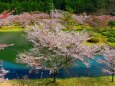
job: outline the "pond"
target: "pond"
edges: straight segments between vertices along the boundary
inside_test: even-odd
[[[32,46],[32,45],[26,38],[26,36],[24,32],[1,32],[0,35],[0,43],[9,43],[14,44],[14,46],[9,47],[2,51],[0,51],[0,59],[3,60],[3,64],[2,64],[4,69],[8,70],[10,72],[4,77],[11,79],[19,78],[23,78],[26,74],[29,78],[42,78],[51,77],[51,74],[50,76],[49,71],[41,70],[37,71],[36,73],[34,72],[30,74],[29,75],[29,71],[31,68],[26,66],[26,65],[17,64],[16,61],[16,55],[20,52],[24,52],[22,51],[29,50]],[[58,77],[63,78],[70,77],[74,77],[79,76],[79,77],[83,76],[81,77],[88,76],[100,76],[105,75],[105,74],[101,72],[101,68],[99,68],[105,66],[103,65],[95,62],[97,61],[93,60],[92,63],[91,67],[87,68],[80,62],[75,62],[79,64],[79,66],[71,68],[69,68],[66,70],[60,70],[59,75],[58,73]],[[97,56],[96,58],[103,58],[98,56]]]
[[[3,50],[0,51],[0,59],[7,61],[13,62],[17,62],[15,60],[17,59],[15,59],[17,54],[20,52],[25,51],[23,50],[27,50],[32,47],[32,44],[30,43],[29,42],[26,38],[26,36],[24,32],[0,32],[0,43],[14,44],[14,46],[8,47]]]
[[[26,66],[26,65],[15,64],[15,63],[5,61],[3,62],[3,66],[6,70],[10,71],[9,72],[5,77],[9,79],[22,78],[27,75],[27,76],[32,79],[43,78],[47,78],[52,76],[50,74],[49,71],[43,70],[38,70],[37,72],[33,71],[30,75],[29,72],[31,68]],[[65,70],[60,70],[58,74],[59,79],[60,78],[75,77],[87,77],[85,76],[89,77],[100,76],[107,75],[105,74],[102,72],[101,73],[101,68],[99,67],[104,67],[104,65],[100,64],[95,62],[95,60],[93,60],[91,66],[92,67],[87,68],[80,62],[75,62],[79,64],[79,66],[76,66],[72,68],[69,68]],[[98,58],[97,56],[96,58]]]

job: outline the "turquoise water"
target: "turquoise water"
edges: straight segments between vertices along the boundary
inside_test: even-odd
[[[97,63],[95,60],[92,60],[92,63],[90,67],[88,68],[81,62],[77,62],[75,63],[80,65],[78,66],[74,66],[76,67],[69,68],[65,70],[60,70],[58,74],[59,79],[60,78],[75,77],[84,77],[88,76],[92,77],[97,76],[101,76],[106,75],[105,73],[101,72],[101,68],[105,66],[102,64]],[[49,71],[45,70],[37,70],[37,72],[33,71],[30,75],[29,72],[31,68],[26,65],[15,64],[15,63],[4,61],[3,63],[3,67],[10,72],[4,77],[11,79],[19,78],[23,78],[26,74],[29,78],[35,79],[36,78],[42,78],[40,77],[44,78],[51,77],[51,74],[50,76]],[[97,56],[96,58],[98,58]]]
[[[18,64],[6,61],[2,61],[4,62],[2,64],[3,68],[8,69],[13,69],[17,70],[22,69],[28,69],[30,68],[25,65],[19,64]]]

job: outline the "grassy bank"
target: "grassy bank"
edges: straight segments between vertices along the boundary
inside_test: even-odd
[[[87,31],[90,35],[91,36],[94,38],[91,40],[94,44],[96,42],[100,44],[105,43],[109,45],[110,46],[115,47],[115,27],[112,27],[112,28],[109,26],[105,28],[98,28],[94,29],[93,27],[85,25],[78,25],[76,28],[76,32],[79,31],[83,31],[83,30]]]
[[[19,26],[4,26],[0,27],[0,32],[15,32],[24,31],[24,28],[23,28]]]
[[[74,78],[59,79],[57,79],[57,82],[55,84],[51,83],[51,79],[47,78],[46,80],[46,78],[44,79],[30,80],[23,80],[25,81],[21,80],[8,80],[10,81],[6,82],[10,84],[7,86],[115,86],[115,82],[111,82],[111,77],[107,76],[105,77],[88,77]],[[0,86],[2,86],[1,84]]]

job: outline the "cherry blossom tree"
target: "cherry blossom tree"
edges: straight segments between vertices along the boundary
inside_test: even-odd
[[[104,44],[102,51],[101,49],[101,53],[104,57],[104,59],[99,59],[98,61],[101,63],[105,64],[107,67],[105,68],[103,68],[103,72],[106,72],[112,75],[112,83],[114,81],[115,69],[115,48],[105,45]]]
[[[0,14],[0,19],[4,19],[11,15],[13,11],[11,12],[9,12],[6,10]]]
[[[100,46],[98,45],[90,46],[92,45],[85,45],[84,42],[89,39],[89,35],[85,32],[77,32],[79,33],[73,32],[65,32],[61,30],[59,32],[59,30],[54,31],[56,27],[57,28],[59,27],[57,26],[53,27],[53,29],[52,31],[50,25],[49,27],[43,23],[42,24],[38,26],[34,26],[30,28],[32,29],[27,30],[27,35],[29,40],[33,43],[34,47],[35,48],[30,49],[30,51],[28,52],[20,53],[18,56],[17,61],[24,64],[28,64],[30,66],[34,67],[36,69],[42,69],[49,70],[50,72],[53,76],[53,82],[56,82],[56,77],[60,69],[62,69],[66,68],[76,61],[80,60],[81,61],[87,66],[91,66],[90,65],[89,59],[93,59],[97,52],[100,51]]]
[[[10,25],[11,22],[9,20],[11,19],[11,15],[15,10],[10,11],[10,12],[7,10],[3,11],[0,15],[0,28],[1,26]]]

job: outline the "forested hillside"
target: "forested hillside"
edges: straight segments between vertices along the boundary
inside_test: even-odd
[[[15,14],[19,14],[20,13],[25,12],[40,11],[49,13],[52,8],[53,7],[57,9],[64,10],[68,11],[72,13],[79,13],[86,12],[90,14],[90,13],[103,14],[108,14],[115,11],[115,0],[0,0],[0,12],[1,12],[5,10],[11,10],[16,9]]]

